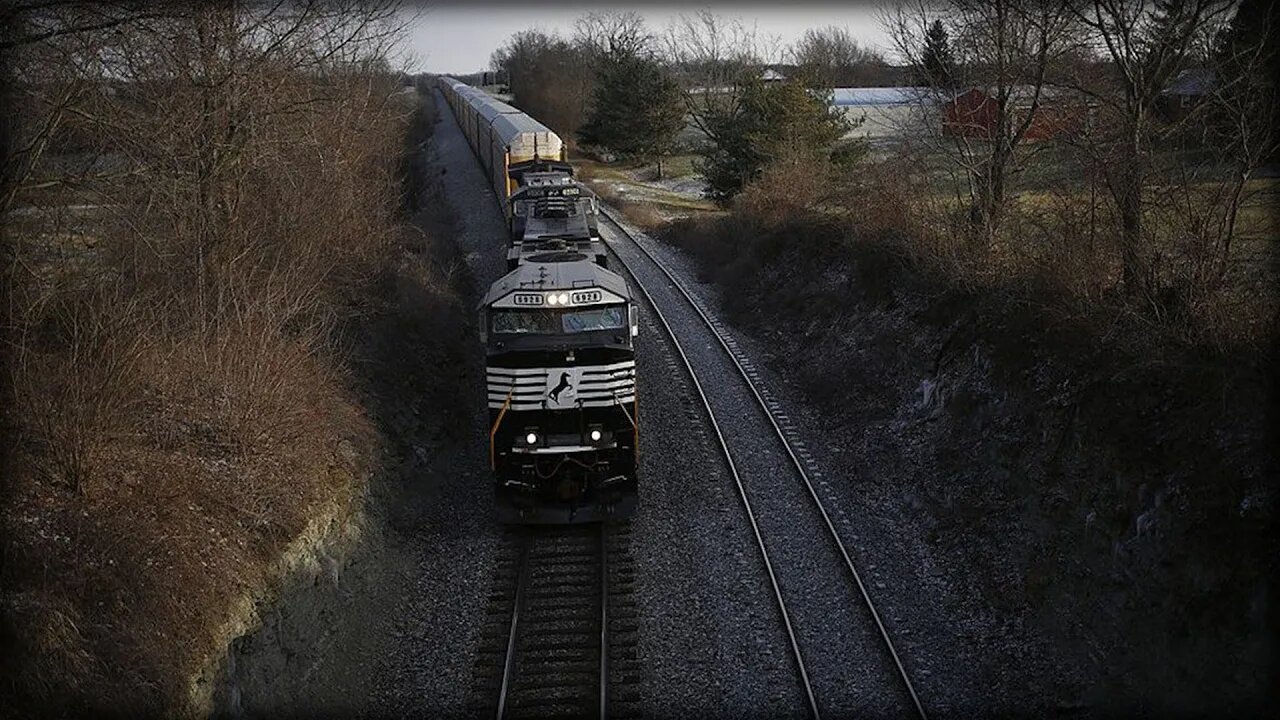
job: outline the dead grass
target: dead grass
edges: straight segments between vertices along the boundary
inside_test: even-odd
[[[707,213],[718,213],[716,206],[708,201],[688,197],[650,182],[636,179],[636,172],[647,173],[650,167],[638,165],[608,164],[590,160],[574,161],[578,177],[601,197],[603,201],[618,209],[632,223],[647,230],[656,230],[676,219]]]

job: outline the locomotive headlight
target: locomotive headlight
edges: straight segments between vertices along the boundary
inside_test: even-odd
[[[525,439],[528,445],[533,445],[537,443],[538,438],[537,434],[533,432],[529,432],[525,437]]]
[[[563,293],[558,295],[558,303],[561,305],[566,305],[569,299],[567,294]]]
[[[597,442],[601,440],[602,436],[601,431],[597,429],[593,429],[590,433],[590,437],[593,442]]]
[[[548,305],[557,305],[557,295],[553,293],[547,295],[546,300]]]

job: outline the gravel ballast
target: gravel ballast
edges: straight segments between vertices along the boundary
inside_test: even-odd
[[[829,425],[785,377],[769,366],[777,355],[758,340],[724,322],[718,331],[752,362],[759,381],[806,442],[813,463],[829,482],[818,484],[819,496],[832,512],[836,527],[862,576],[930,717],[963,716],[1001,709],[1011,713],[1027,706],[1008,698],[991,697],[988,690],[996,680],[988,676],[991,650],[974,643],[975,637],[999,635],[999,622],[950,583],[925,541],[932,522],[915,504],[910,494],[900,492],[893,480],[902,467],[865,446],[861,433],[846,428],[834,435]],[[672,246],[652,239],[619,217],[622,225],[665,265],[711,317],[723,316],[716,286],[699,281],[694,260]],[[1020,641],[1003,650],[1011,653],[1025,647]]]
[[[734,216],[675,223],[651,246],[711,314],[733,321],[723,332],[747,355],[832,482],[822,492],[847,516],[838,529],[851,545],[931,716],[1264,716],[1271,672],[1267,662],[1263,528],[1269,494],[1258,490],[1269,463],[1260,436],[1258,392],[1267,386],[1249,354],[1219,359],[1199,348],[1173,348],[1115,319],[1092,316],[1060,325],[1061,316],[996,289],[963,288],[925,263],[903,259],[899,245],[809,217],[749,237],[751,221]]]

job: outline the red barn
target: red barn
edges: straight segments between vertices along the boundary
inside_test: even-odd
[[[996,131],[998,105],[996,99],[983,88],[972,88],[943,103],[943,135],[992,140]],[[1030,140],[1050,139],[1077,130],[1082,126],[1086,114],[1084,103],[1068,102],[1066,97],[1050,88],[1042,88],[1036,114],[1023,139]],[[1027,86],[1017,86],[1011,89],[1009,101],[1013,104],[1013,120],[1019,124],[1031,107],[1034,89]]]

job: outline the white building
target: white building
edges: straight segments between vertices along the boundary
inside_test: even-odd
[[[864,88],[837,88],[833,90],[832,103],[851,120],[861,120],[861,125],[845,136],[849,138],[864,138],[874,143],[883,143],[916,135],[928,134],[931,128],[930,119],[936,121],[938,111],[928,88],[912,87],[868,87]]]

